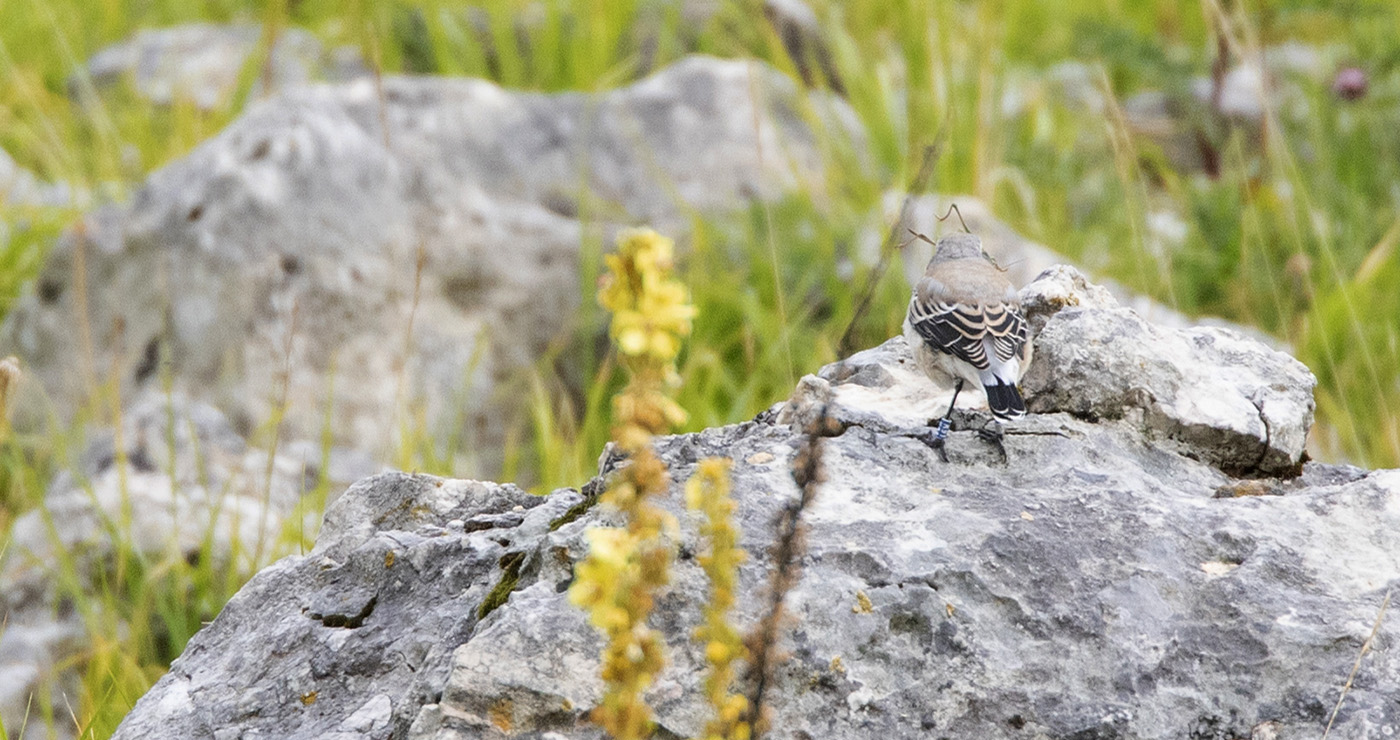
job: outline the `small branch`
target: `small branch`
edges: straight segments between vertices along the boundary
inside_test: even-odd
[[[938,221],[942,222],[947,220],[951,215],[956,214],[961,225],[965,233],[972,233],[965,222],[956,203],[950,203],[948,209],[942,217],[936,217]],[[927,237],[922,237],[925,241],[929,241]]]
[[[825,479],[823,464],[823,438],[840,432],[840,425],[829,415],[827,406],[823,404],[805,430],[805,437],[793,462],[791,473],[800,490],[799,499],[782,508],[777,518],[775,543],[771,550],[773,567],[768,596],[768,611],[746,640],[751,658],[748,674],[751,684],[746,721],[752,729],[752,740],[759,740],[768,728],[764,698],[784,657],[778,653],[779,636],[784,620],[784,599],[800,578],[800,561],[805,552],[805,527],[800,517],[815,498],[819,486]]]
[[[1002,432],[1008,436],[1056,436],[1067,439],[1071,438],[1071,435],[1063,431],[1043,431],[1021,430],[1006,428]]]

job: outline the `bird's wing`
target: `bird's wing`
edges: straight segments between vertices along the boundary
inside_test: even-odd
[[[1004,362],[1018,356],[1028,337],[1028,331],[1026,323],[1018,305],[1005,303],[985,304],[982,313],[986,333],[992,337],[996,357]]]
[[[942,300],[939,295],[941,283],[931,281],[916,293],[909,307],[910,322],[918,333],[933,348],[952,355],[983,371],[989,368],[988,345],[1002,364],[1018,356],[1027,339],[1027,327],[1017,304],[1000,300],[977,302]]]

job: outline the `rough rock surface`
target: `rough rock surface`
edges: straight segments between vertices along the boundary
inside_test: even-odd
[[[802,437],[782,420],[806,417],[822,402],[843,428],[822,447],[828,478],[805,517],[810,528],[802,580],[787,597],[792,619],[772,701],[776,738],[1274,738],[1318,738],[1389,589],[1400,586],[1400,472],[1307,464],[1290,479],[1240,480],[1174,444],[1162,445],[1124,414],[1034,413],[1009,429],[1005,461],[974,433],[980,415],[961,411],[942,464],[909,428],[909,400],[938,392],[929,382],[904,370],[912,362],[897,339],[803,381],[791,402],[756,421],[658,440],[658,453],[672,467],[672,492],[664,502],[681,520],[677,562],[652,622],[666,634],[671,661],[650,692],[662,738],[695,737],[707,717],[701,699],[702,651],[689,641],[707,585],[698,564],[697,518],[680,507],[682,483],[703,456],[730,457],[743,545],[756,555],[742,569],[738,622],[753,624],[768,573],[763,553],[774,516],[797,497],[788,469]],[[139,703],[118,732],[118,738],[215,737],[601,738],[583,718],[599,698],[596,635],[563,594],[585,549],[584,531],[615,516],[593,508],[574,519],[555,517],[582,499],[570,490],[536,501],[488,484],[387,475],[354,487],[332,509],[316,553],[282,561],[256,577]],[[1400,626],[1383,620],[1332,731],[1335,737],[1386,737],[1400,729]],[[1073,275],[1056,274],[1042,294],[1067,296],[1036,340],[1039,357],[1066,357],[1057,321],[1100,324],[1130,340],[1162,340],[1164,331],[1123,321],[1117,309],[1094,306],[1096,290],[1075,291]],[[1121,363],[1105,387],[1156,383],[1156,372]],[[1233,354],[1179,356],[1181,363],[1234,362]],[[359,627],[335,626],[312,612],[361,619]],[[509,598],[478,620],[489,591]],[[1259,362],[1291,363],[1259,349]],[[603,474],[619,461],[604,457]]]
[[[81,92],[89,80],[97,89],[109,87],[126,78],[137,92],[153,103],[167,105],[185,99],[206,110],[230,104],[246,65],[256,52],[265,34],[263,27],[251,24],[217,25],[199,23],[139,31],[130,39],[101,49],[88,60],[87,79],[74,79],[70,86]],[[320,80],[339,81],[366,75],[370,72],[357,55],[345,48],[328,53],[311,33],[296,27],[281,30],[266,60],[253,60],[261,66],[254,71],[251,94],[259,96]]]
[[[380,97],[371,81],[303,88],[255,105],[225,131],[151,177],[128,205],[97,210],[55,247],[40,278],[7,317],[0,343],[20,355],[51,397],[47,407],[31,413],[68,415],[82,403],[97,374],[116,373],[128,396],[157,380],[157,360],[167,357],[175,388],[224,411],[245,432],[279,414],[289,439],[317,439],[328,426],[340,442],[386,459],[409,418],[429,439],[459,442],[465,472],[491,472],[502,432],[502,408],[527,390],[518,373],[567,327],[579,294],[579,251],[583,243],[609,239],[582,225],[647,223],[662,229],[687,223],[692,212],[733,208],[820,176],[821,157],[800,111],[808,105],[790,80],[759,64],[693,56],[627,88],[596,95],[515,93],[481,80],[387,78]],[[828,111],[849,121],[849,109],[834,101]]]
[[[1302,462],[1307,436],[1313,422],[1315,377],[1300,361],[1222,326],[1167,330],[1150,324],[1131,309],[1124,308],[1072,268],[1059,267],[1049,271],[1022,291],[1022,305],[1037,333],[1037,355],[1023,381],[1032,412],[1062,411],[1088,418],[1138,417],[1151,439],[1178,443],[1182,452],[1237,474],[1289,475]]]
[[[521,559],[544,536],[550,521],[581,499],[575,492],[537,498],[513,486],[387,473],[359,483],[330,506],[316,546],[307,556],[287,558],[264,570],[229,602],[220,618],[193,638],[143,710],[130,716],[116,734],[116,738],[403,738],[422,704],[436,702],[449,673],[453,650],[477,630],[478,610],[505,571],[519,571]]]

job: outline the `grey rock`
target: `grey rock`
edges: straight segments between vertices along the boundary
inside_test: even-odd
[[[402,738],[421,708],[437,700],[450,672],[453,650],[477,630],[479,606],[503,574],[502,561],[533,548],[553,520],[580,498],[568,491],[548,498],[532,496],[513,486],[389,473],[360,482],[329,507],[317,546],[307,555],[285,558],[262,571],[231,600],[217,619],[190,642],[183,655],[119,728],[115,738],[208,737],[219,731],[238,737],[318,738]],[[516,511],[524,513],[513,526],[466,532],[445,526],[451,519]],[[362,617],[334,623],[320,615],[349,607]]]
[[[17,521],[0,577],[9,625],[0,640],[0,711],[9,712],[42,676],[82,651],[79,618],[53,608],[53,565],[59,552],[82,547],[94,569],[113,551],[107,521],[133,501],[130,537],[144,553],[195,552],[208,531],[213,554],[245,569],[262,565],[301,495],[327,478],[331,495],[389,460],[404,426],[419,423],[426,437],[455,446],[461,471],[478,476],[497,468],[502,439],[525,388],[520,377],[566,325],[577,300],[579,245],[638,220],[679,229],[696,209],[727,210],[817,176],[820,161],[796,86],[773,71],[749,63],[692,57],[626,89],[598,95],[515,93],[482,81],[387,78],[381,99],[370,82],[303,87],[254,105],[223,133],[149,178],[129,204],[93,211],[53,249],[43,272],[6,318],[0,340],[25,360],[25,386],[14,413],[17,427],[33,429],[79,414],[91,388],[114,377],[127,404],[122,438],[128,469],[121,471],[115,434],[95,439],[75,469],[52,482],[43,508]],[[336,583],[307,606],[323,625],[361,623],[376,608],[371,592]],[[510,512],[462,515],[454,533],[517,529],[523,515]],[[269,466],[263,430],[280,419],[278,453]],[[577,217],[582,208],[596,221],[587,229]],[[24,715],[5,714],[7,728]]]
[[[102,534],[112,521],[127,521],[130,544],[139,551],[155,556],[173,545],[180,553],[195,554],[207,543],[216,556],[249,558],[260,540],[268,549],[275,542],[285,514],[299,501],[308,473],[301,462],[274,455],[270,463],[266,451],[249,447],[219,411],[177,395],[166,398],[152,392],[132,402],[123,418],[120,438],[110,431],[95,431],[73,470],[60,471],[46,491],[44,508],[21,515],[13,525],[0,579],[7,592],[43,590],[61,554],[111,545]]]
[[[75,78],[69,86],[81,92],[89,82],[100,90],[127,79],[138,93],[155,104],[168,105],[184,99],[203,109],[216,109],[230,104],[247,64],[254,63],[252,94],[258,97],[318,80],[345,80],[369,73],[363,62],[343,48],[328,53],[311,33],[298,28],[282,28],[266,59],[253,59],[266,33],[262,27],[251,24],[218,25],[201,23],[138,31],[131,39],[102,48],[88,60],[85,78]]]
[[[64,419],[83,403],[98,371],[115,373],[128,397],[168,372],[176,389],[223,410],[241,431],[281,417],[285,440],[319,439],[328,427],[337,443],[387,460],[411,414],[427,438],[457,445],[463,473],[482,476],[494,471],[513,403],[526,394],[521,375],[567,325],[578,300],[579,245],[596,238],[609,242],[616,226],[645,221],[663,230],[682,231],[694,210],[725,211],[820,176],[821,158],[801,111],[810,103],[849,123],[850,109],[830,99],[804,99],[791,80],[756,64],[693,56],[627,88],[596,95],[519,93],[479,80],[385,78],[381,95],[370,81],[300,88],[253,106],[224,132],[150,177],[128,205],[97,210],[56,245],[36,285],[17,302],[0,333],[48,392],[44,404],[16,410],[19,426],[55,411]],[[81,263],[86,282],[72,280]]]
[[[1039,334],[1051,317],[1065,308],[1076,307],[1107,309],[1116,308],[1119,304],[1113,295],[1104,287],[1090,282],[1086,276],[1076,268],[1066,265],[1057,265],[1045,270],[1020,290],[1023,313],[1027,320],[1033,337]]]
[[[892,433],[919,428],[944,415],[952,396],[952,389],[935,384],[914,363],[903,336],[892,338],[880,346],[858,352],[842,361],[822,368],[817,375],[801,378],[791,399],[779,411],[775,420],[796,430],[804,429],[814,419],[797,415],[801,412],[827,403],[832,414],[847,424],[884,433]],[[986,408],[985,399],[979,399],[976,393],[959,394],[959,409]]]
[[[798,496],[788,470],[802,437],[787,424],[826,408],[842,429],[821,447],[828,478],[803,518],[809,527],[801,581],[786,597],[791,620],[780,646],[789,657],[775,676],[771,702],[775,738],[937,737],[1174,740],[1182,737],[1316,739],[1374,623],[1386,592],[1400,585],[1400,473],[1305,463],[1296,478],[1243,482],[1173,443],[1163,444],[1128,417],[1086,419],[1062,412],[1032,414],[1007,429],[1005,462],[976,435],[977,410],[962,412],[949,439],[950,464],[941,463],[913,433],[910,400],[937,391],[907,370],[908,354],[898,338],[804,379],[793,399],[762,420],[657,440],[657,452],[671,467],[671,492],[660,501],[681,523],[670,585],[660,596],[652,622],[666,637],[669,661],[648,694],[662,737],[696,737],[708,716],[700,696],[704,651],[690,641],[708,585],[693,554],[703,551],[696,515],[681,508],[681,487],[701,457],[730,457],[741,542],[754,556],[741,568],[736,622],[751,626],[759,616],[769,572],[764,554],[775,516]],[[452,522],[493,518],[526,503],[504,486],[387,475],[358,484],[332,508],[315,553],[282,561],[257,576],[139,704],[116,734],[118,738],[198,736],[217,723],[233,735],[299,737],[373,724],[387,696],[397,737],[442,740],[473,738],[601,739],[585,718],[602,693],[596,674],[600,638],[565,595],[590,526],[616,523],[616,515],[594,508],[564,523],[580,494],[565,490],[527,506],[519,525],[460,534]],[[1383,620],[1332,731],[1336,737],[1384,737],[1400,728],[1400,658],[1393,649],[1400,627]],[[1175,342],[1182,337],[1150,325],[1141,335],[1093,286],[1062,270],[1037,289],[1044,326],[1036,350],[1055,357],[1059,322],[1099,323],[1130,341]],[[334,583],[337,567],[386,594],[382,557],[392,541],[419,568],[355,630],[330,628],[301,614],[302,597]],[[383,661],[384,647],[411,639],[426,645],[421,679],[407,691]],[[505,575],[504,555],[520,563],[503,604],[476,620],[485,593]],[[1103,385],[1149,384],[1158,372],[1124,365]],[[435,627],[408,638],[429,616],[450,614],[461,626],[444,639]],[[1295,380],[1290,361],[1257,348],[1244,359],[1278,364],[1280,383]],[[1178,358],[1227,370],[1240,356],[1205,353]],[[323,643],[325,634],[348,634],[373,644]],[[1272,495],[1219,495],[1222,489],[1244,491],[1265,484]],[[310,714],[294,697],[310,690],[319,697]],[[336,669],[317,674],[301,667],[326,661]],[[378,670],[346,672],[366,660]]]
[[[1023,309],[1034,337],[1034,358],[1022,384],[1031,410],[1043,414],[1062,412],[1089,419],[1129,419],[1146,438],[1236,474],[1289,475],[1300,465],[1313,418],[1315,377],[1298,360],[1223,327],[1170,328],[1148,323],[1132,309],[1121,307],[1106,288],[1091,283],[1074,267],[1059,265],[1048,270],[1020,291]],[[800,382],[793,398],[811,400],[785,408],[777,420],[802,429],[801,421],[790,418],[795,409],[814,405],[828,384],[840,387],[830,403],[840,417],[865,428],[894,433],[921,426],[945,414],[953,389],[930,382],[912,363],[902,337],[828,367]],[[986,409],[985,400],[977,393],[959,394],[959,409]]]
[[[0,638],[0,718],[14,740],[47,740],[72,738],[75,730],[67,721],[48,722],[40,702],[44,696],[80,696],[81,672],[73,670],[56,670],[55,666],[91,647],[80,620],[75,618],[55,619],[51,607],[43,612],[6,610],[7,621],[4,633]]]
[[[1243,335],[1221,327],[1167,329],[1151,325],[1131,309],[1116,307],[1070,268],[1058,268],[1042,276],[1053,288],[1032,282],[1021,298],[1034,326],[1048,313],[1035,338],[1036,357],[1022,382],[1032,411],[1043,413],[1061,411],[1088,418],[1116,418],[1139,415],[1150,437],[1171,440],[1186,454],[1239,474],[1285,475],[1300,465],[1313,419],[1316,378],[1302,363]]]

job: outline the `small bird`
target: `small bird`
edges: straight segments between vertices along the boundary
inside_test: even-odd
[[[966,380],[982,386],[992,413],[997,420],[1012,420],[1027,413],[1018,385],[1030,362],[1032,352],[1016,289],[983,251],[980,238],[971,234],[954,234],[939,238],[925,273],[914,288],[903,330],[918,367],[936,382],[956,381],[948,412],[939,422],[938,431],[930,444],[945,462],[947,458],[943,448],[956,398]],[[984,437],[995,443],[1005,456],[999,426],[994,431],[984,430]]]

